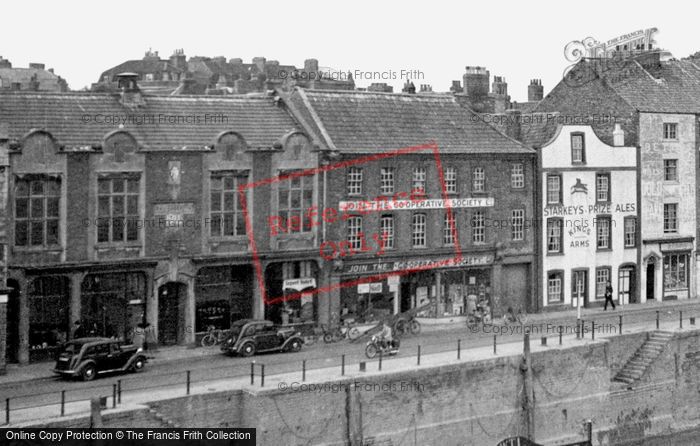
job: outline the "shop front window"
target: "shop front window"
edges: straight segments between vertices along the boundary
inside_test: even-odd
[[[143,319],[143,306],[146,299],[146,283],[145,274],[141,272],[124,272],[120,273],[90,274],[86,276],[81,285],[81,320],[88,335],[120,338],[126,340],[131,339],[137,326]]]
[[[30,359],[34,360],[49,359],[55,348],[67,339],[70,325],[68,312],[69,302],[69,278],[62,276],[47,276],[37,278],[32,281],[29,296],[29,337]]]
[[[664,270],[664,290],[671,290],[688,289],[688,254],[666,254],[664,258],[663,266]]]
[[[195,333],[206,332],[210,326],[216,329],[228,329],[233,321],[252,317],[252,298],[250,294],[252,272],[248,266],[228,266],[204,267],[197,272],[195,279]]]

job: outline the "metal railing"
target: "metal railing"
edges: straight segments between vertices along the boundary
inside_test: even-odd
[[[66,407],[71,403],[88,402],[95,395],[106,395],[113,408],[120,404],[125,394],[135,394],[151,390],[173,390],[169,396],[176,396],[178,391],[189,396],[194,385],[232,380],[240,380],[242,388],[249,381],[251,386],[265,387],[265,378],[270,376],[271,367],[275,367],[276,375],[298,373],[302,383],[307,380],[307,373],[317,370],[338,368],[337,379],[347,375],[348,367],[346,353],[330,359],[320,348],[318,354],[299,361],[296,365],[290,362],[266,364],[260,361],[265,356],[259,356],[253,361],[215,367],[205,364],[201,367],[181,371],[160,373],[148,373],[148,378],[158,380],[157,384],[143,384],[142,372],[128,376],[122,375],[115,381],[94,384],[73,389],[67,388],[59,391],[30,393],[5,398],[4,410],[0,411],[6,425],[11,424],[13,412],[42,408],[56,407],[53,417],[88,413],[90,409],[69,412]],[[416,365],[420,366],[426,354],[432,355],[455,351],[455,359],[463,360],[463,341],[465,332],[457,336],[428,338],[422,338],[416,346],[412,347],[412,355],[404,355],[388,358],[382,355],[373,360],[368,360],[359,352],[358,371],[366,371],[368,364],[376,363],[376,370],[380,370],[388,363],[415,355]],[[686,309],[677,311],[669,310],[657,310],[655,320],[636,323],[648,323],[652,329],[660,327],[662,322],[677,321],[679,328],[695,326],[697,313]],[[590,326],[590,339],[595,339],[596,327],[601,328],[600,320],[611,319],[615,320],[618,328],[617,335],[622,335],[623,315],[600,315],[595,319],[577,321],[577,328],[582,327],[577,334],[578,339],[584,340],[587,330]],[[565,324],[549,324],[558,328],[553,334],[561,346]],[[493,334],[493,355],[498,355],[498,336]],[[541,336],[541,345],[547,345],[547,336]],[[537,323],[533,320],[532,324],[524,323],[524,327]],[[476,334],[468,329],[466,334]],[[492,327],[499,324],[484,324]],[[488,343],[477,347],[488,347]],[[506,343],[513,343],[517,340],[510,340]],[[403,352],[408,350],[402,345]],[[488,338],[490,335],[476,338]],[[32,421],[26,418],[21,421]]]

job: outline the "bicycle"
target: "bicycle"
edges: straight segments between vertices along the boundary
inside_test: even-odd
[[[398,336],[403,336],[408,334],[417,335],[421,332],[421,326],[420,322],[415,319],[415,316],[412,316],[407,319],[402,317],[397,320],[394,325],[394,330]]]
[[[337,342],[344,339],[354,340],[360,337],[361,334],[358,328],[352,323],[345,323],[341,326],[336,326],[330,330],[326,325],[322,325],[321,327],[323,331],[323,339],[325,343],[330,343]]]
[[[228,330],[215,329],[215,326],[209,326],[206,335],[201,339],[201,343],[202,347],[211,347],[220,344],[225,341],[228,334]]]
[[[323,333],[323,332],[320,328],[314,327],[313,329],[313,333],[309,335],[304,336],[303,340],[305,345],[310,345],[308,346],[315,344],[319,339]]]

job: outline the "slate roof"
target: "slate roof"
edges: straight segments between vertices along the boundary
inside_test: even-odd
[[[534,153],[533,151],[487,124],[474,112],[459,104],[452,95],[403,94],[353,91],[307,90],[296,88],[288,99],[295,115],[313,136],[315,140],[330,149],[353,152],[372,152],[397,149],[436,141],[442,152],[485,153]]]
[[[103,72],[100,76],[98,83],[102,81],[105,75],[108,75],[111,82],[116,74],[127,72],[132,72],[141,75],[149,73],[155,73],[164,71],[171,72],[183,72],[184,70],[177,68],[170,64],[169,60],[153,58],[146,58],[148,59],[130,60],[126,61],[110,69]]]
[[[269,147],[288,132],[300,129],[286,110],[275,103],[271,96],[144,96],[145,105],[136,109],[130,109],[121,104],[119,94],[81,93],[0,92],[0,124],[6,123],[10,139],[19,140],[32,129],[42,129],[51,133],[67,149],[88,146],[101,143],[107,134],[119,128],[119,122],[105,123],[105,117],[115,116],[119,119],[127,119],[123,127],[133,135],[141,146],[147,149],[167,149],[198,148],[213,144],[217,136],[224,131],[240,132],[250,148]],[[218,117],[216,121],[205,122],[206,115]],[[180,122],[167,122],[172,117]],[[160,115],[166,116],[165,120],[160,119]]]
[[[605,72],[603,78],[607,80],[609,84],[624,100],[639,111],[673,113],[700,113],[700,67],[689,61],[670,60],[672,61],[663,62],[657,67],[644,68],[637,61],[613,71]]]
[[[33,76],[36,76],[36,80],[40,83],[40,87],[42,90],[47,89],[59,89],[60,78],[59,76],[44,69],[32,68],[0,68],[0,80],[2,80],[2,85],[5,89],[12,83],[21,83],[24,87],[29,84]]]

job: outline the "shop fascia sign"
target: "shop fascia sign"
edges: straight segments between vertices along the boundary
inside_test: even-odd
[[[315,278],[297,278],[295,279],[287,279],[283,281],[283,289],[291,289],[297,291],[301,291],[308,288],[316,288],[316,282]]]
[[[459,258],[418,259],[414,259],[403,261],[353,264],[345,265],[344,274],[367,274],[410,270],[416,269],[448,268],[470,266],[485,266],[493,263],[493,254],[483,254],[485,255],[463,256]]]
[[[357,289],[358,294],[363,294],[382,293],[382,282],[377,282],[373,283],[358,284]]]
[[[410,200],[379,200],[357,201],[339,201],[339,210],[342,212],[371,212],[401,210],[420,210],[437,209],[456,208],[493,207],[495,202],[494,197],[481,197],[477,198],[430,199]]]

